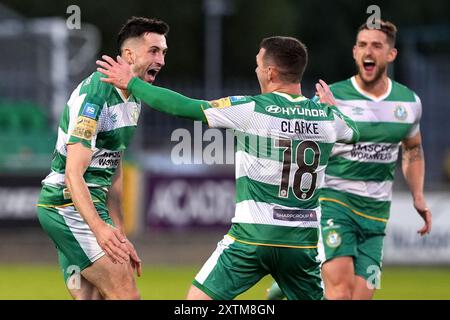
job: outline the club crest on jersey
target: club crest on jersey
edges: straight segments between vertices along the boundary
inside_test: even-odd
[[[231,101],[230,97],[225,97],[227,98],[223,98],[216,100],[210,101],[209,104],[214,108],[223,108],[231,106]]]
[[[402,121],[406,119],[408,115],[407,111],[405,107],[401,105],[397,105],[394,112],[395,117],[399,120],[403,120]]]
[[[94,104],[88,103],[87,102],[84,106],[83,110],[81,115],[92,119],[96,119],[96,117],[97,113],[100,108],[99,106]]]
[[[326,243],[329,247],[334,248],[338,247],[341,244],[342,240],[341,236],[335,231],[330,231],[332,232],[329,232],[326,238]]]

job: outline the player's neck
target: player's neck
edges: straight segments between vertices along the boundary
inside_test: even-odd
[[[284,93],[292,95],[302,95],[301,87],[300,83],[291,84],[279,83],[274,83],[269,85],[266,91],[262,93],[279,92]]]
[[[130,95],[130,94],[127,90],[119,89],[124,97],[125,97],[126,100],[128,100],[128,99]]]
[[[386,73],[381,78],[374,82],[370,83],[363,81],[361,77],[360,77],[358,73],[355,77],[356,82],[359,88],[366,93],[372,96],[376,97],[380,97],[386,94],[389,89],[389,79]]]

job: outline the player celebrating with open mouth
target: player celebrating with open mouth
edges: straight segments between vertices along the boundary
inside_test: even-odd
[[[97,69],[109,77],[102,80],[128,90],[153,108],[177,116],[207,122],[212,127],[234,129],[238,136],[236,152],[236,209],[231,228],[195,278],[188,294],[187,299],[232,299],[251,287],[267,274],[271,274],[277,280],[289,299],[321,299],[323,295],[320,276],[319,263],[316,259],[320,210],[318,198],[330,152],[335,142],[356,142],[359,135],[352,121],[331,106],[314,102],[302,96],[300,83],[307,63],[307,49],[298,39],[280,36],[263,39],[256,57],[256,73],[261,89],[261,96],[232,96],[209,102],[187,98],[173,91],[149,85],[135,76],[130,66],[118,56],[118,62],[104,55],[105,61],[96,61],[102,68]],[[326,91],[326,83],[317,86],[320,91]]]
[[[59,261],[70,293],[74,299],[138,299],[139,295],[133,275],[133,267],[140,277],[141,263],[132,244],[125,238],[121,217],[122,179],[122,154],[129,144],[136,128],[141,108],[141,101],[126,90],[122,90],[100,80],[101,76],[100,72],[94,72],[75,89],[66,105],[59,124],[57,142],[50,173],[42,182],[43,186],[38,202],[38,218],[43,228],[53,241],[57,249]],[[117,36],[120,53],[124,60],[131,64],[136,75],[146,83],[152,83],[165,63],[165,55],[167,51],[166,36],[169,30],[168,25],[162,20],[133,17],[123,27]]]

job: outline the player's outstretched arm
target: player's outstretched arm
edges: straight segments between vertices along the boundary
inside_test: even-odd
[[[206,118],[203,109],[209,103],[206,101],[193,99],[189,98],[171,90],[151,85],[135,76],[129,83],[127,89],[134,95],[142,100],[156,110],[176,116],[193,120],[201,121],[206,123]]]
[[[422,236],[431,232],[432,222],[432,217],[431,212],[427,207],[425,200],[423,191],[425,170],[425,165],[420,132],[418,132],[415,136],[402,140],[402,171],[413,197],[414,205],[415,209],[423,219],[425,223],[423,227],[417,232]]]
[[[104,62],[98,59],[96,63],[100,66],[97,70],[107,76],[107,78],[101,78],[102,81],[112,84],[121,89],[126,89],[135,96],[143,100],[146,104],[159,111],[184,118],[206,122],[206,118],[204,114],[202,106],[209,102],[202,100],[198,100],[189,98],[178,93],[164,88],[154,86],[134,76],[130,65],[118,56],[116,61],[109,56],[103,55]]]

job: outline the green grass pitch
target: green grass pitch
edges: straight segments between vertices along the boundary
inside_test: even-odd
[[[381,288],[376,294],[376,299],[450,299],[450,267],[385,267],[383,274]],[[63,283],[62,277],[57,266],[29,265],[0,265],[0,299],[70,299]],[[161,300],[170,299],[183,299],[194,276],[199,269],[195,267],[179,266],[156,267],[146,266],[143,271],[143,275],[138,281],[138,286],[143,299],[157,299]],[[271,285],[271,277],[266,277],[259,283],[237,299],[261,300],[265,298],[265,289]]]

